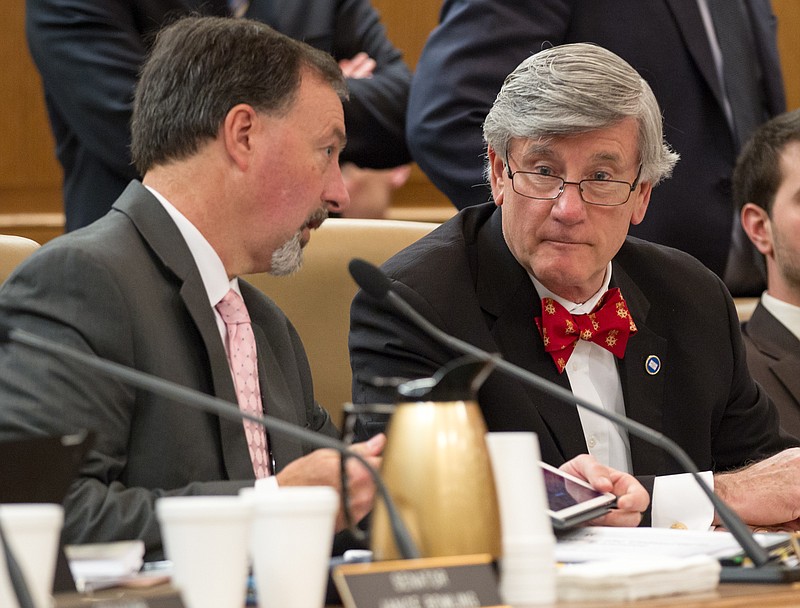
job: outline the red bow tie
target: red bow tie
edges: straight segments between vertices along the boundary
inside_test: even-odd
[[[605,293],[590,314],[572,315],[562,305],[550,298],[542,298],[542,316],[535,319],[536,323],[545,345],[545,350],[550,353],[560,373],[564,371],[566,364],[574,349],[577,340],[581,339],[593,342],[610,351],[618,358],[623,358],[628,338],[638,331],[618,288],[612,288]]]

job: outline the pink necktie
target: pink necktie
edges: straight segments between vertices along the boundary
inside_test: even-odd
[[[229,290],[216,307],[227,328],[228,357],[233,377],[240,409],[244,412],[258,416],[263,414],[258,374],[256,345],[248,312],[240,295],[233,290]],[[267,452],[266,433],[264,427],[250,420],[244,420],[244,428],[250,455],[256,478],[263,478],[269,476],[269,468]]]

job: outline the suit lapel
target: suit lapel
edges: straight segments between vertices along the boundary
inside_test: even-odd
[[[622,387],[626,416],[639,422],[658,432],[662,430],[662,413],[669,404],[664,404],[665,379],[669,365],[667,340],[654,332],[647,326],[647,318],[650,305],[646,297],[620,266],[614,262],[612,274],[612,285],[619,287],[627,304],[638,331],[629,340],[624,358],[617,361]],[[663,452],[652,448],[649,444],[634,436],[629,435],[633,471],[655,471],[662,470]],[[656,372],[654,366],[656,359],[660,363]]]
[[[687,48],[694,61],[696,67],[711,90],[720,108],[724,108],[724,96],[716,69],[707,33],[696,2],[683,0],[667,0],[667,4],[672,12]]]
[[[179,293],[197,329],[208,357],[215,396],[231,403],[231,407],[238,408],[237,398],[227,358],[217,325],[216,320],[195,262],[178,229],[167,213],[154,197],[139,182],[131,182],[115,207],[129,217],[154,253],[175,276],[180,286]],[[218,418],[222,451],[228,477],[232,479],[255,478],[241,422]]]
[[[774,361],[769,364],[769,369],[784,386],[791,395],[800,395],[800,353],[800,344],[794,335],[759,303],[755,311],[746,325],[745,331],[752,342],[761,352]]]
[[[536,328],[534,319],[541,314],[541,305],[529,276],[513,256],[504,241],[501,226],[501,211],[497,210],[481,234],[476,259],[480,261],[477,273],[476,291],[482,308],[488,316],[496,319],[491,327],[492,345],[483,346],[503,353],[506,360],[570,390],[566,374],[558,375],[551,357],[544,351],[544,346]],[[566,460],[587,451],[582,432],[574,432],[582,427],[576,407],[562,402],[533,387],[525,385],[521,387],[527,400],[514,406],[529,408],[537,413],[547,431],[547,437],[540,432],[539,442],[543,454],[557,452]]]

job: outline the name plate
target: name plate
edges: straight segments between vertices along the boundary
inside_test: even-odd
[[[502,606],[499,596],[497,579],[490,555],[472,555],[363,563],[345,564],[335,567],[333,577],[345,608],[496,608]]]

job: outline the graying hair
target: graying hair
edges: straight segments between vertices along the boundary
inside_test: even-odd
[[[612,126],[627,117],[634,117],[639,123],[639,152],[642,165],[641,180],[656,184],[669,176],[679,157],[663,139],[662,118],[658,104],[649,85],[630,65],[612,52],[593,44],[580,43],[551,47],[527,58],[507,77],[484,123],[483,130],[485,140],[501,157],[506,158],[510,141],[515,138],[537,139],[583,133]]]

